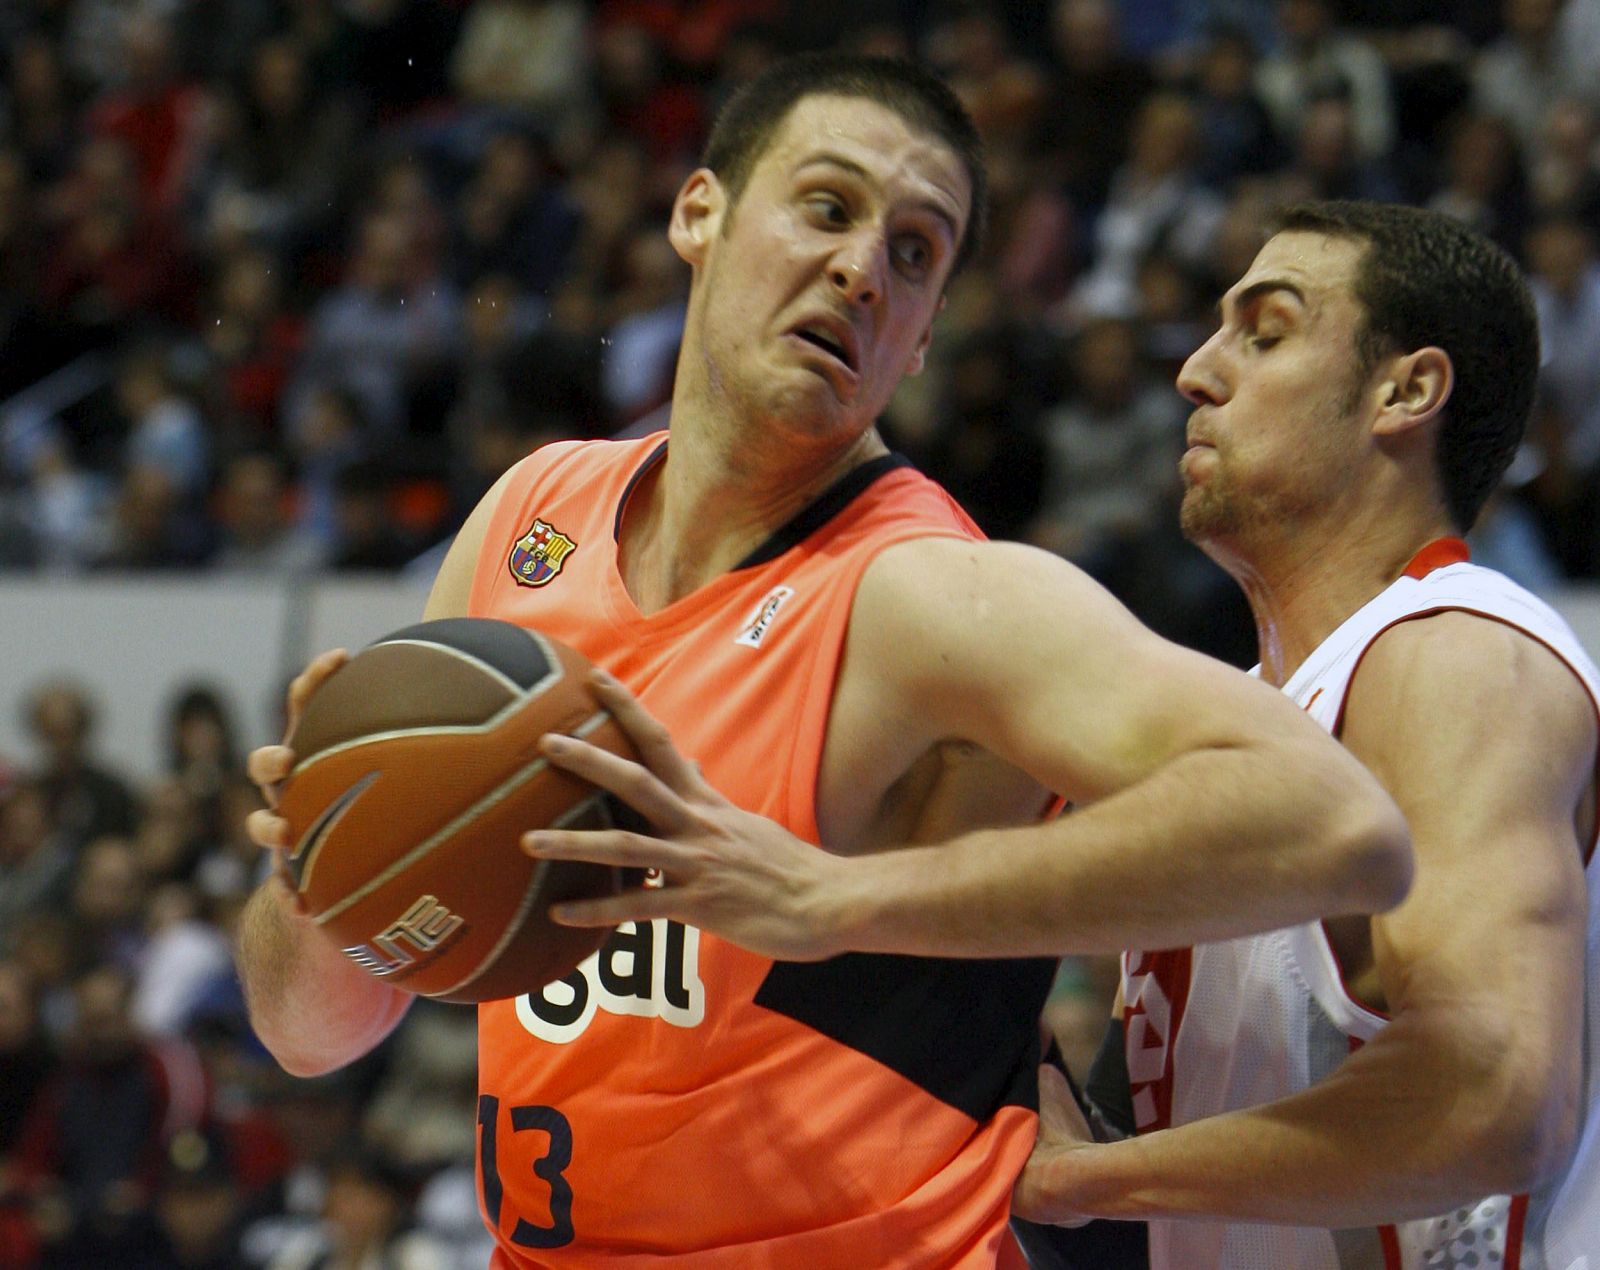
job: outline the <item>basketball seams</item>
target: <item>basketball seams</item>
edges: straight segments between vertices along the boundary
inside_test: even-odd
[[[504,687],[514,697],[524,693],[522,686],[489,661],[451,645],[431,640],[413,638],[385,639],[375,646],[390,647],[411,646],[424,648],[445,654],[478,667]],[[559,661],[552,657],[546,659],[553,668],[550,673],[559,676],[561,670]],[[550,675],[543,678],[526,690],[534,694],[546,683]]]
[[[380,641],[382,647],[413,646],[445,653],[482,670],[512,694],[507,704],[487,719],[475,724],[454,724],[401,728],[363,734],[320,750],[293,769],[291,777],[307,771],[322,761],[367,744],[409,737],[436,736],[468,736],[493,730],[519,709],[535,700],[567,676],[567,668],[551,643],[538,632],[518,627],[539,648],[550,668],[544,676],[525,689],[487,661],[444,644],[428,640],[409,638]]]
[[[299,865],[296,880],[298,893],[303,894],[309,889],[315,862],[337,825],[353,807],[360,797],[378,778],[381,773],[374,771],[361,778],[341,795],[328,810],[312,824],[305,835],[290,854],[290,861],[297,861],[304,852],[305,858]]]
[[[488,809],[496,805],[548,768],[548,761],[540,758],[506,780],[459,813],[444,826],[355,890],[326,908],[313,919],[318,926],[323,925],[388,884],[452,837]],[[598,710],[571,731],[571,735],[583,739],[611,718],[606,710]]]
[[[364,734],[322,749],[295,767],[290,776],[297,776],[324,761],[367,744],[412,737],[439,736],[468,736],[493,731],[520,709],[534,701],[566,677],[566,667],[545,641],[534,632],[525,631],[545,652],[551,669],[546,675],[525,690],[488,663],[466,654],[460,654],[444,645],[420,640],[385,641],[384,647],[406,644],[447,652],[483,669],[511,692],[512,698],[490,717],[476,724],[444,724],[392,729]]]
[[[444,989],[420,994],[433,999],[447,998],[469,987],[495,966],[499,958],[520,933],[533,905],[534,900],[551,865],[548,860],[540,860],[531,874],[528,886],[516,912],[507,923],[502,935],[490,951],[470,973],[458,982]],[[563,828],[602,803],[602,796],[597,794],[578,803],[551,824],[551,828]]]

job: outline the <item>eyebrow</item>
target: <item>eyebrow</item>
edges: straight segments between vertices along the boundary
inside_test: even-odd
[[[1291,281],[1279,278],[1268,278],[1256,282],[1244,288],[1233,298],[1233,304],[1236,309],[1246,307],[1265,295],[1281,292],[1286,292],[1294,297],[1302,307],[1309,307],[1307,299],[1300,287]],[[1223,299],[1219,299],[1214,306],[1216,316],[1220,325],[1223,309]]]
[[[794,171],[798,174],[813,166],[830,166],[840,168],[866,183],[875,183],[873,176],[868,170],[855,160],[831,151],[825,151],[811,155],[797,165]],[[942,205],[930,198],[916,199],[915,206],[930,213],[946,226],[952,242],[959,242],[961,237],[960,229],[956,221]]]

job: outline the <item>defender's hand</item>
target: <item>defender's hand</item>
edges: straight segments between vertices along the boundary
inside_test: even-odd
[[[1013,1190],[1012,1214],[1038,1223],[1077,1227],[1093,1219],[1074,1209],[1072,1183],[1075,1165],[1082,1162],[1081,1152],[1098,1145],[1064,1075],[1054,1066],[1046,1063],[1039,1068],[1040,1122],[1036,1144]]]

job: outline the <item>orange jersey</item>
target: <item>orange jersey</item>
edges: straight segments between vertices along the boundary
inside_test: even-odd
[[[677,922],[624,924],[593,958],[543,991],[480,1006],[480,1205],[497,1241],[496,1267],[637,1267],[667,1259],[705,1270],[992,1267],[1004,1240],[1011,1185],[1034,1142],[1039,1013],[1055,967],[1042,959],[981,961],[853,954],[814,964],[776,963]],[[829,708],[856,586],[869,562],[890,543],[927,535],[978,537],[978,530],[943,491],[900,461],[880,458],[851,473],[738,567],[656,613],[642,616],[621,583],[615,533],[633,483],[666,453],[661,434],[632,442],[564,443],[543,448],[520,464],[491,521],[472,587],[471,614],[521,622],[569,643],[626,682],[724,795],[817,843],[814,803]]]

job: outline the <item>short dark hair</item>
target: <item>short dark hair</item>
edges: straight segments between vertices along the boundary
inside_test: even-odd
[[[935,135],[955,152],[965,167],[971,187],[971,210],[951,273],[959,271],[981,244],[987,218],[988,179],[982,141],[969,114],[949,87],[932,72],[909,60],[832,52],[802,54],[779,60],[737,91],[720,109],[700,159],[718,178],[735,204],[777,129],[796,104],[808,97],[828,95],[868,99],[893,111],[911,125]]]
[[[1354,281],[1355,296],[1366,312],[1357,340],[1358,359],[1368,374],[1384,355],[1436,345],[1451,359],[1455,381],[1437,438],[1435,468],[1451,519],[1460,533],[1470,529],[1511,462],[1522,439],[1534,397],[1539,364],[1538,323],[1533,301],[1518,265],[1497,245],[1444,214],[1409,206],[1350,201],[1324,201],[1294,205],[1276,217],[1275,232],[1310,232],[1359,241],[1365,246]]]

